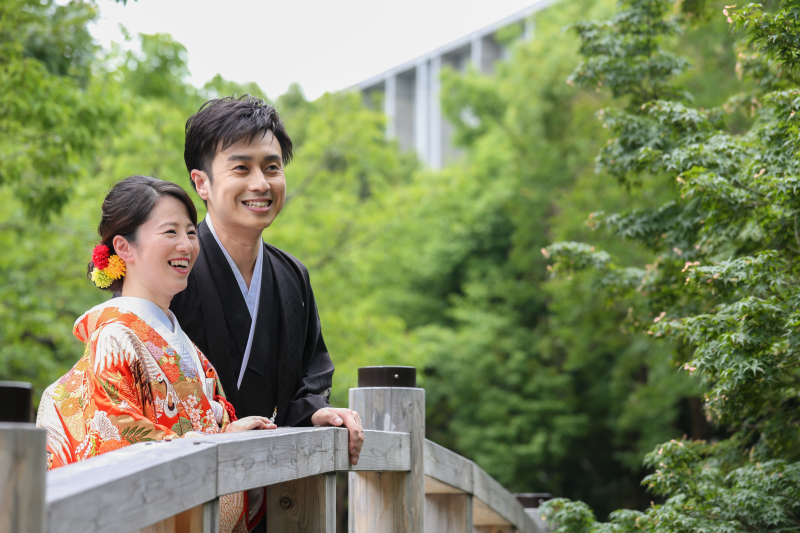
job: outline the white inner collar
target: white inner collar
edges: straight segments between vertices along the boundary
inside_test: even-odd
[[[263,239],[260,239],[261,243],[249,289],[238,267],[228,252],[222,244],[215,231],[210,214],[206,214],[204,219],[216,241],[223,253],[233,272],[249,311],[252,320],[255,321],[261,285],[263,266]]]

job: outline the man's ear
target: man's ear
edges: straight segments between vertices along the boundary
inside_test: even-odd
[[[206,172],[198,169],[191,170],[190,176],[195,185],[197,193],[201,199],[207,202],[209,198],[209,196],[211,181]]]
[[[112,243],[115,252],[121,259],[127,263],[132,263],[134,256],[131,243],[124,237],[120,235],[116,235],[113,240]]]

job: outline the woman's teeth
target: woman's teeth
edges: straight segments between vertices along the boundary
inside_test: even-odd
[[[174,267],[184,268],[188,268],[189,264],[188,260],[179,259],[181,260],[171,260],[170,259],[169,264]]]
[[[244,204],[249,207],[260,208],[266,207],[269,205],[270,201],[245,201]]]

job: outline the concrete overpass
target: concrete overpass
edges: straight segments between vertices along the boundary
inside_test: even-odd
[[[387,118],[387,137],[397,140],[403,150],[415,149],[421,160],[436,169],[441,168],[459,156],[459,150],[453,146],[451,140],[453,128],[442,116],[440,101],[441,95],[440,74],[442,67],[447,66],[463,72],[471,65],[484,74],[493,74],[496,61],[507,59],[510,50],[496,39],[498,31],[515,25],[519,26],[520,39],[530,39],[533,35],[532,15],[550,5],[554,0],[540,0],[525,9],[441,47],[362,82],[357,85],[369,106],[381,102]]]

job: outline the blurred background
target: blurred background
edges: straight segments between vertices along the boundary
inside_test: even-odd
[[[641,457],[658,443],[677,437],[706,438],[711,431],[701,408],[699,386],[669,363],[675,346],[626,331],[627,305],[595,291],[591,274],[550,281],[541,248],[557,240],[589,240],[633,263],[647,264],[648,252],[592,232],[586,221],[592,212],[662,204],[666,192],[644,184],[635,196],[595,175],[595,155],[608,138],[595,114],[611,100],[599,91],[576,90],[565,81],[579,61],[577,36],[562,28],[581,19],[605,19],[615,11],[612,0],[456,2],[249,2],[4,0],[0,9],[0,380],[33,381],[38,393],[72,366],[84,348],[70,333],[75,318],[108,296],[86,280],[86,266],[96,239],[100,202],[111,184],[131,174],[148,174],[191,189],[183,161],[183,130],[186,119],[208,98],[255,93],[276,105],[295,144],[295,160],[287,167],[288,204],[264,239],[296,256],[309,267],[327,343],[336,366],[332,403],[344,406],[360,365],[416,365],[427,396],[427,437],[473,460],[513,492],[546,492],[588,502],[600,517],[619,507],[646,509],[651,499],[641,487]],[[727,26],[722,19],[667,43],[695,63],[683,81],[700,106],[718,105],[734,92],[737,82]]]

